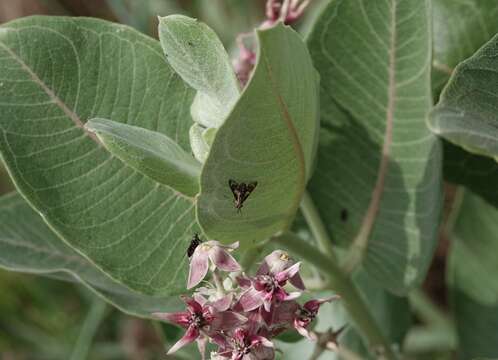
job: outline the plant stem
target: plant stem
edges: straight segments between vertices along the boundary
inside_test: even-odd
[[[272,238],[272,240],[277,242],[292,252],[300,256],[311,264],[318,268],[329,281],[331,288],[339,294],[343,300],[344,305],[350,316],[360,332],[362,332],[367,340],[371,349],[382,352],[385,358],[390,360],[396,358],[389,343],[382,333],[380,328],[357,288],[349,277],[345,275],[339,266],[332,257],[321,252],[314,246],[306,242],[293,233],[287,232],[279,236]]]
[[[309,193],[305,191],[302,199],[300,207],[301,211],[307,222],[313,235],[317,242],[319,247],[322,252],[328,255],[335,261],[336,259],[332,246],[332,242],[325,227]]]
[[[89,311],[84,321],[82,326],[76,343],[70,358],[72,360],[83,360],[87,359],[91,344],[100,324],[104,317],[106,310],[106,303],[99,298],[95,298],[92,303]]]
[[[226,292],[222,281],[219,274],[218,269],[215,268],[212,273],[212,277],[217,289],[218,295],[220,297],[222,297],[226,295]]]

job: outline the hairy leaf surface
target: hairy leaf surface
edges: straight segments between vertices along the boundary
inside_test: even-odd
[[[439,103],[431,113],[429,125],[433,132],[462,147],[470,152],[491,157],[498,159],[498,105],[496,99],[498,95],[498,34],[470,58],[461,63],[456,69],[449,82],[442,93]]]
[[[200,224],[209,237],[226,242],[241,241],[242,245],[263,240],[289,226],[295,215],[312,168],[318,125],[318,111],[316,75],[308,50],[298,34],[289,27],[279,24],[272,28],[257,32],[259,47],[257,64],[251,79],[237,103],[223,125],[218,130],[201,175],[201,192],[198,199],[197,216]],[[244,203],[240,213],[235,209],[232,193],[228,183],[230,179],[240,183],[258,182],[257,186]]]
[[[220,126],[239,97],[239,89],[237,80],[227,53],[215,32],[203,23],[191,18],[181,15],[170,15],[159,20],[159,36],[163,49],[168,61],[178,74],[193,88],[198,91],[192,106],[192,118],[203,126],[216,128]]]
[[[98,138],[111,153],[143,174],[187,196],[193,197],[198,193],[200,172],[201,168],[200,163],[194,159],[192,155],[183,150],[176,142],[161,133],[134,126],[127,125],[106,119],[90,119],[84,127],[89,131],[96,134]]]
[[[169,311],[180,306],[179,297],[155,297],[139,294],[114,281],[60,240],[57,236],[44,222],[40,215],[35,212],[19,194],[11,193],[0,198],[0,221],[2,225],[0,229],[0,267],[12,271],[53,276],[64,279],[81,282],[104,299],[128,314],[144,317],[150,317],[151,312],[160,311]]]
[[[430,85],[431,52],[430,11],[429,1],[392,0],[384,1],[355,0],[332,2],[323,10],[309,36],[308,43],[315,65],[321,76],[321,129],[317,169],[311,182],[310,192],[334,240],[343,246],[353,246],[345,267],[352,269],[361,262],[369,274],[383,286],[397,293],[403,293],[423,280],[435,247],[441,199],[441,152],[439,140],[428,131],[425,120],[432,103]]]
[[[83,129],[87,119],[101,117],[161,132],[188,150],[188,130],[191,124],[188,108],[193,96],[192,92],[165,62],[159,43],[127,27],[93,19],[51,17],[31,17],[5,24],[0,29],[0,151],[10,174],[20,192],[43,216],[46,222],[70,245],[115,279],[137,290],[153,294],[166,294],[184,289],[187,268],[184,253],[196,225],[192,200],[144,176],[109,153],[95,136]]]

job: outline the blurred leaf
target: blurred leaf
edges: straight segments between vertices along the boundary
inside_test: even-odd
[[[184,289],[187,269],[184,254],[196,225],[192,199],[187,198],[145,177],[110,154],[96,139],[95,135],[82,129],[87,119],[101,117],[164,133],[188,151],[188,130],[191,124],[188,110],[193,94],[165,62],[159,43],[127,27],[95,19],[54,17],[31,17],[8,23],[0,28],[0,70],[2,77],[0,91],[0,152],[18,189],[60,237],[115,279],[136,290],[152,294],[176,294]]]
[[[334,241],[352,248],[346,265],[351,269],[363,259],[363,266],[372,278],[384,287],[396,293],[404,293],[422,281],[427,271],[436,244],[441,204],[441,150],[439,140],[428,131],[424,120],[431,106],[430,73],[431,50],[429,1],[406,1],[394,0],[381,2],[366,0],[344,1],[331,1],[319,17],[308,39],[308,44],[315,64],[321,76],[321,129],[317,169],[311,182],[309,191]]]
[[[95,134],[108,150],[128,165],[154,180],[186,195],[192,197],[196,195],[199,191],[200,163],[171,139],[161,133],[104,119],[90,119],[85,126],[87,130]]]
[[[461,357],[465,359],[470,359],[476,357],[498,357],[498,257],[498,210],[488,204],[481,198],[466,191],[463,198],[452,236],[453,241],[448,266],[448,279],[455,320],[459,337]]]
[[[224,124],[218,130],[207,160],[204,165],[201,177],[201,191],[197,205],[197,214],[199,222],[208,236],[226,242],[232,242],[236,239],[246,246],[251,242],[260,241],[289,226],[295,215],[312,168],[318,125],[318,110],[316,76],[308,51],[300,36],[289,27],[279,24],[270,29],[257,32],[259,41],[259,54],[256,67],[249,83]],[[244,204],[241,215],[234,207],[232,194],[228,183],[229,179],[246,183],[257,181],[258,185]]]
[[[462,61],[470,56],[494,35],[498,32],[498,2],[494,0],[467,0],[463,1],[447,0],[433,0],[432,4],[433,16],[433,90],[437,96],[448,80],[455,67]]]
[[[496,207],[498,207],[498,189],[495,184],[498,184],[498,164],[495,160],[488,157],[473,154],[466,151],[460,147],[444,141],[444,170],[445,180],[455,184],[464,185],[474,193],[480,196]]]
[[[497,35],[471,57],[460,64],[455,71],[441,95],[439,103],[431,113],[429,120],[429,126],[433,132],[475,154],[489,156],[498,159],[498,107],[496,101],[498,94],[498,37]]]
[[[222,124],[239,96],[238,82],[232,67],[229,57],[216,33],[203,23],[191,18],[180,15],[172,15],[160,19],[159,26],[159,37],[168,62],[183,79],[188,84],[197,91],[191,110],[193,119],[203,126],[217,128]]]
[[[152,312],[177,309],[181,307],[180,300],[176,297],[155,297],[138,294],[117,283],[98,270],[88,261],[62,242],[49,228],[42,219],[18,194],[13,193],[0,198],[0,222],[3,226],[0,230],[0,267],[13,271],[38,274],[57,274],[59,278],[81,282],[98,295],[128,314],[144,317],[149,317]]]

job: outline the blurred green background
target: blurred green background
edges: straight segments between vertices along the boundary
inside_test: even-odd
[[[164,359],[165,355],[163,334],[151,322],[127,316],[105,304],[80,285],[39,276],[9,272],[0,269],[0,360],[77,360],[90,359],[94,360],[127,359],[135,360]],[[127,24],[153,37],[157,36],[157,16],[179,13],[195,17],[205,22],[217,32],[230,54],[235,52],[234,41],[238,33],[249,31],[263,21],[265,0],[0,0],[0,24],[22,17],[33,15],[90,16]],[[0,194],[8,193],[14,189],[4,168],[0,162]],[[304,19],[297,26],[304,32],[323,0],[315,0]],[[174,358],[190,359],[199,357],[187,351]],[[174,327],[165,332],[173,337],[179,335]]]

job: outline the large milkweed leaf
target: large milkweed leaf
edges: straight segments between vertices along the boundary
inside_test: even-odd
[[[197,217],[207,236],[227,242],[240,241],[242,245],[262,240],[287,227],[294,218],[311,171],[316,147],[316,135],[318,127],[318,93],[316,73],[306,46],[298,34],[288,26],[277,24],[273,28],[257,31],[259,47],[257,63],[250,81],[227,119],[218,130],[201,175],[201,190],[197,204]],[[258,182],[257,186],[244,203],[240,213],[235,209],[229,179],[241,183]]]
[[[471,57],[458,65],[448,84],[443,91],[439,102],[431,114],[429,121],[430,128],[435,133],[473,153],[498,159],[498,107],[496,99],[498,95],[498,34]]]
[[[466,190],[460,205],[460,210],[452,234],[452,242],[448,266],[448,278],[453,311],[458,333],[461,354],[463,359],[470,359],[478,357],[498,358],[498,257],[498,210],[479,197]]]
[[[176,142],[161,133],[134,126],[124,124],[106,119],[90,119],[84,127],[89,131],[96,134],[98,138],[111,153],[129,165],[145,175],[186,195],[192,197],[198,193],[200,172],[201,168],[200,163],[194,159],[192,155],[183,150]]]
[[[430,86],[431,42],[429,1],[392,0],[380,1],[358,0],[340,0],[332,2],[323,10],[309,36],[308,43],[315,65],[321,76],[321,129],[317,169],[310,185],[310,192],[334,240],[352,249],[345,265],[350,270],[361,262],[369,274],[383,286],[397,293],[404,293],[423,279],[430,262],[436,242],[441,199],[441,152],[439,140],[427,130],[425,120],[432,103]]]
[[[101,117],[163,133],[188,150],[189,108],[193,93],[166,63],[158,42],[124,26],[93,19],[53,17],[31,17],[0,26],[0,152],[11,176],[20,192],[62,239],[115,279],[137,290],[151,294],[166,294],[184,289],[186,274],[185,249],[196,224],[191,199],[145,177],[110,154],[91,133],[86,132],[83,127],[87,119]]]
[[[433,42],[432,81],[434,94],[438,95],[457,65],[470,56],[498,32],[498,2],[494,0],[432,0],[433,8],[432,14],[433,18]]]
[[[212,127],[216,128],[220,126],[239,97],[239,89],[237,80],[227,53],[215,32],[205,24],[195,19],[180,15],[171,15],[159,19],[159,36],[163,49],[168,61],[178,74],[193,88],[198,91],[191,108],[193,119],[206,127]]]
[[[81,282],[104,299],[128,314],[149,318],[152,312],[161,311],[169,311],[179,307],[179,300],[178,296],[170,297],[154,297],[137,293],[116,282],[100,271],[96,267],[59,239],[55,233],[45,224],[41,216],[34,211],[21,196],[15,193],[11,193],[0,198],[0,257],[0,267],[8,270],[35,274],[55,276],[59,278]]]

